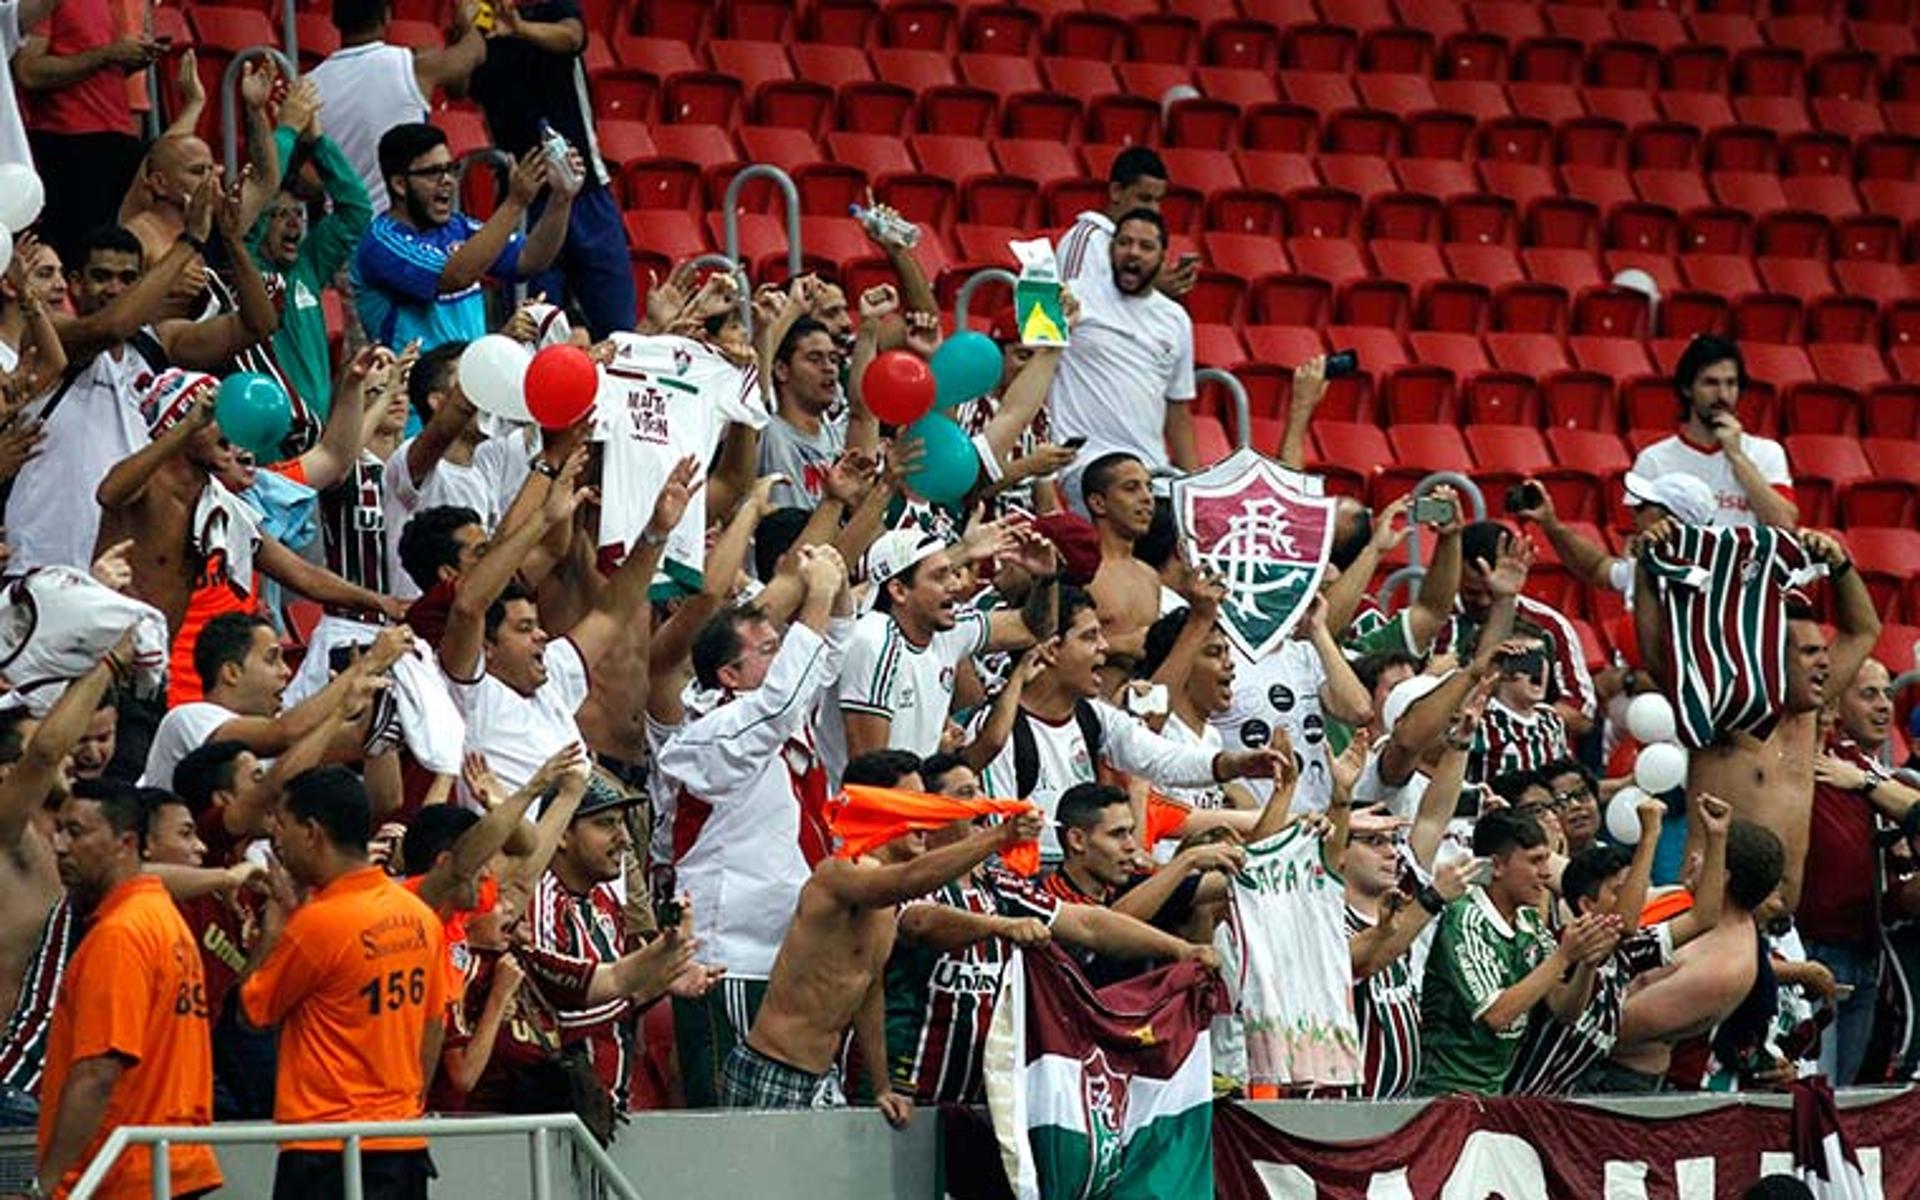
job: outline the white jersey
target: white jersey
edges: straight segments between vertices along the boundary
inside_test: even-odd
[[[503,520],[532,472],[532,465],[540,456],[541,440],[537,430],[530,427],[525,429],[512,429],[498,436],[491,436],[476,449],[472,465],[487,482],[492,498],[493,508]]]
[[[1096,756],[1074,715],[1057,724],[1023,710],[1016,721],[1025,723],[1032,733],[1038,771],[1034,785],[1024,795],[1019,791],[1017,733],[982,773],[982,789],[987,795],[1030,800],[1047,821],[1040,840],[1042,856],[1054,862],[1062,856],[1054,818],[1060,796],[1074,785],[1097,780]],[[1215,752],[1197,746],[1180,744],[1152,731],[1144,723],[1101,700],[1089,702],[1101,735],[1097,759],[1121,771],[1142,776],[1156,787],[1204,786],[1212,781]],[[975,720],[975,736],[990,714],[983,710]]]
[[[1706,482],[1713,491],[1717,504],[1713,527],[1750,527],[1760,524],[1752,513],[1750,502],[1725,455],[1717,446],[1707,451],[1691,445],[1677,434],[1649,445],[1640,452],[1631,470],[1652,479],[1668,473],[1689,475]],[[1791,491],[1792,478],[1783,446],[1778,442],[1748,433],[1741,434],[1741,449],[1769,485]]]
[[[1197,731],[1186,724],[1177,712],[1170,713],[1160,731],[1161,736],[1178,745],[1201,749],[1210,754],[1218,754],[1224,747],[1220,730],[1212,724],[1204,724]],[[1230,807],[1223,786],[1217,783],[1210,782],[1199,786],[1170,786],[1159,789],[1166,797],[1199,809],[1218,810]]]
[[[552,755],[567,745],[583,741],[574,715],[589,691],[589,671],[580,650],[567,638],[556,638],[545,645],[542,659],[549,675],[532,696],[524,695],[485,671],[483,655],[472,667],[470,676],[461,679],[451,670],[445,672],[455,704],[467,723],[466,749],[481,754],[508,794],[523,786]]]
[[[23,703],[35,717],[44,716],[71,681],[88,674],[127,631],[132,630],[135,679],[141,691],[156,695],[162,692],[171,636],[165,618],[155,607],[106,587],[86,572],[74,567],[40,567],[10,581],[0,591],[0,673],[10,690],[6,701]]]
[[[1056,437],[1088,439],[1076,462],[1084,464],[1115,450],[1131,453],[1153,471],[1171,467],[1164,436],[1166,404],[1190,402],[1195,396],[1192,319],[1182,305],[1151,288],[1137,296],[1123,295],[1114,285],[1111,269],[1090,268],[1073,284],[1083,314],[1061,359],[1049,398]]]
[[[702,481],[729,424],[737,423],[761,430],[769,420],[755,368],[740,368],[707,344],[680,337],[615,333],[610,337],[616,349],[613,361],[603,369],[597,402],[596,435],[605,437],[600,544],[630,550],[650,520],[656,499],[672,467],[687,455],[697,459],[696,481]],[[695,491],[684,516],[667,541],[660,571],[664,577],[692,590],[701,587],[705,553],[706,509],[704,488]]]
[[[840,674],[838,701],[842,712],[890,718],[888,749],[904,749],[924,758],[937,752],[950,710],[958,666],[987,648],[991,624],[986,612],[960,611],[953,629],[936,631],[925,646],[915,646],[891,614],[876,611],[865,614],[856,624]]]
[[[399,547],[407,523],[415,513],[430,508],[448,506],[469,508],[476,512],[490,535],[502,514],[495,506],[493,488],[486,475],[473,464],[457,464],[442,457],[420,481],[413,480],[405,460],[415,438],[401,442],[387,462],[382,475],[382,501],[388,559],[388,577],[398,598],[406,600],[417,599],[422,592],[400,564]]]
[[[1248,848],[1245,868],[1234,877],[1232,915],[1215,939],[1223,949],[1225,975],[1244,1026],[1249,1083],[1300,1086],[1344,1086],[1360,1081],[1364,1061],[1353,1004],[1353,974],[1347,936],[1343,879],[1323,863],[1324,839],[1298,824]]]
[[[420,89],[412,52],[406,48],[379,42],[338,50],[305,74],[317,86],[324,107],[326,132],[357,170],[372,202],[375,216],[388,211],[390,201],[386,184],[380,172],[377,152],[380,138],[397,124],[428,121],[429,102]]]
[[[11,554],[9,574],[53,564],[89,569],[96,549],[101,513],[94,494],[113,467],[151,442],[138,402],[164,364],[164,356],[148,330],[119,348],[119,356],[104,351],[72,375],[68,383],[25,407],[27,416],[43,420],[46,438],[38,453],[19,468],[6,506],[5,523]]]
[[[1235,749],[1265,749],[1276,727],[1287,730],[1300,772],[1290,811],[1297,813],[1325,811],[1331,802],[1332,787],[1326,721],[1319,698],[1328,675],[1312,643],[1290,638],[1265,658],[1252,662],[1237,656],[1231,706],[1212,720],[1226,746]],[[1263,803],[1272,792],[1272,780],[1257,777],[1244,782]]]
[[[1115,231],[1114,223],[1101,211],[1085,210],[1078,214],[1072,226],[1062,236],[1055,251],[1060,280],[1064,283],[1072,284],[1077,295],[1079,278],[1089,271],[1111,272],[1111,241]]]
[[[150,746],[145,769],[139,781],[140,786],[172,789],[175,770],[180,761],[193,751],[208,743],[220,728],[242,715],[224,706],[208,701],[198,701],[181,705],[168,710],[157,728]]]

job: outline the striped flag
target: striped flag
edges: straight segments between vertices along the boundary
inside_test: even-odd
[[[1228,1006],[1219,976],[1196,963],[1178,963],[1103,989],[1094,990],[1064,953],[1050,946],[1021,953],[1008,972],[985,1048],[984,1067],[989,1110],[1015,1200],[1152,1200],[1213,1195],[1210,1019]]]
[[[1822,1075],[1793,1083],[1792,1137],[1795,1172],[1817,1200],[1879,1200],[1879,1189],[1870,1187],[1853,1147],[1842,1127],[1832,1088]]]

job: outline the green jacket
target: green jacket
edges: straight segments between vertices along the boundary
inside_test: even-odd
[[[321,293],[351,256],[374,217],[371,203],[357,171],[332,139],[322,136],[312,146],[312,158],[330,202],[330,212],[307,230],[293,264],[283,271],[263,257],[262,244],[269,221],[261,219],[253,230],[249,246],[271,288],[276,280],[283,289],[283,316],[273,339],[273,352],[282,371],[297,390],[317,422],[324,422],[330,410],[332,371]],[[276,145],[283,173],[287,168],[295,148],[295,131],[283,128],[276,131]]]

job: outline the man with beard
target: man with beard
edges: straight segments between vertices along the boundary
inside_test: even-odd
[[[1135,208],[1119,217],[1109,252],[1110,271],[1087,271],[1074,284],[1082,315],[1060,365],[1051,398],[1055,432],[1061,439],[1086,438],[1085,460],[1113,451],[1129,452],[1152,472],[1199,468],[1189,404],[1195,397],[1192,320],[1184,308],[1154,288],[1166,256],[1166,222],[1151,208]],[[1067,483],[1070,500],[1078,495],[1077,477]]]
[[[1052,634],[1058,579],[1053,546],[1037,534],[1021,530],[1013,561],[1031,574],[1035,583],[1021,609],[957,614],[953,555],[942,538],[910,528],[888,532],[865,555],[866,574],[874,591],[874,609],[857,622],[840,671],[838,698],[845,724],[848,758],[883,749],[900,749],[924,757],[938,750],[952,704],[958,668],[975,654],[1021,650]]]
[[[504,281],[533,276],[551,265],[563,247],[573,194],[555,187],[543,212],[524,237],[517,230],[531,205],[549,185],[549,160],[544,153],[528,155],[512,171],[507,195],[484,224],[454,210],[457,169],[443,132],[431,125],[409,123],[390,128],[380,139],[379,160],[391,208],[373,221],[354,257],[352,273],[362,321],[370,338],[388,346],[403,346],[417,340],[424,352],[449,341],[471,340],[488,332],[482,281],[489,276]]]
[[[1806,885],[1795,919],[1810,958],[1827,966],[1837,984],[1853,989],[1841,998],[1831,1034],[1822,1040],[1821,1069],[1838,1087],[1856,1082],[1872,1030],[1881,963],[1880,926],[1875,882],[1878,854],[1876,813],[1900,824],[1920,801],[1920,792],[1894,778],[1879,763],[1890,733],[1895,706],[1889,669],[1870,657],[1833,703],[1834,718],[1821,755],[1814,762],[1815,787],[1808,835]]]
[[[1718,527],[1763,526],[1796,527],[1799,515],[1786,455],[1781,443],[1744,432],[1735,410],[1746,375],[1742,355],[1733,341],[1713,335],[1700,335],[1689,343],[1676,365],[1674,380],[1679,399],[1681,424],[1676,434],[1642,449],[1632,468],[1637,475],[1653,480],[1667,474],[1687,474],[1702,479],[1714,490],[1717,505],[1710,523]]]

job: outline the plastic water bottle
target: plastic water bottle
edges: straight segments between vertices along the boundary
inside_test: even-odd
[[[541,142],[550,164],[550,181],[557,192],[570,195],[578,191],[581,181],[571,162],[569,142],[544,119],[539,122],[539,134]]]
[[[921,234],[920,226],[890,211],[853,204],[849,206],[850,215],[863,226],[872,237],[882,242],[895,244],[908,248],[916,246]]]

